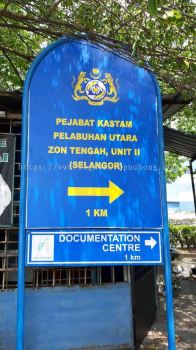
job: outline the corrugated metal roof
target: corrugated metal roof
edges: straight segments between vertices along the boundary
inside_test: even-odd
[[[183,99],[179,93],[175,93],[177,94],[172,94],[162,95],[162,100],[163,114],[164,120],[168,118],[184,107],[191,102],[191,101]],[[22,95],[20,91],[17,91],[13,92],[0,92],[0,109],[8,110],[11,112],[16,112],[20,113],[22,109]]]
[[[22,96],[21,92],[17,91],[13,92],[0,92],[0,110],[3,110],[16,113],[21,113],[22,109]]]
[[[177,93],[176,94],[172,94],[162,95],[162,102],[163,114],[163,118],[164,120],[171,117],[173,115],[177,112],[179,111],[191,102],[191,100],[189,100],[182,98],[181,94]]]
[[[166,127],[164,127],[164,140],[165,150],[180,155],[184,156],[191,159],[195,159],[196,157],[196,135],[192,135],[188,134]]]

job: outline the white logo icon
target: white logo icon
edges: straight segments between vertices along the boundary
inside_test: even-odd
[[[32,249],[31,260],[34,261],[53,261],[54,259],[54,235],[45,235],[35,234],[33,235],[32,236]]]

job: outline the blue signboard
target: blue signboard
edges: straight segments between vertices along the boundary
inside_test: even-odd
[[[43,55],[33,72],[27,93],[28,97],[27,113],[28,117],[27,165],[26,229],[114,228],[145,229],[162,228],[162,215],[160,181],[160,166],[158,120],[158,107],[156,88],[152,75],[149,71],[136,65],[132,61],[119,56],[103,47],[81,40],[64,40]]]
[[[164,157],[161,98],[155,76],[148,70],[138,66],[129,57],[87,40],[62,38],[44,50],[34,61],[29,71],[24,86],[21,179],[19,252],[18,287],[17,350],[23,350],[24,328],[24,303],[25,261],[27,266],[112,265],[144,265],[165,263],[165,280],[168,326],[168,348],[175,350],[175,343],[172,292],[171,267],[164,167]]]
[[[94,232],[90,231],[60,231],[35,231],[27,231],[27,252],[26,261],[28,266],[47,266],[62,265],[62,266],[83,264],[84,265],[102,265],[106,264],[141,265],[158,264],[162,263],[161,239],[160,232],[150,231],[146,232],[132,231],[99,231]]]

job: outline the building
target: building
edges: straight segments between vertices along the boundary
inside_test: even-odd
[[[175,218],[184,216],[185,219],[187,217],[192,218],[190,217],[195,218],[194,198],[193,196],[191,180],[190,171],[188,170],[182,177],[178,178],[175,182],[171,184],[167,184],[167,194],[168,208],[169,218]]]

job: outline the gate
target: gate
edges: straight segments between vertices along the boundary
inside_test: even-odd
[[[148,331],[154,322],[156,318],[156,312],[157,308],[156,301],[156,280],[155,267],[151,266],[134,266],[132,273],[132,298],[133,306],[134,322],[135,344],[137,349],[147,334]]]

